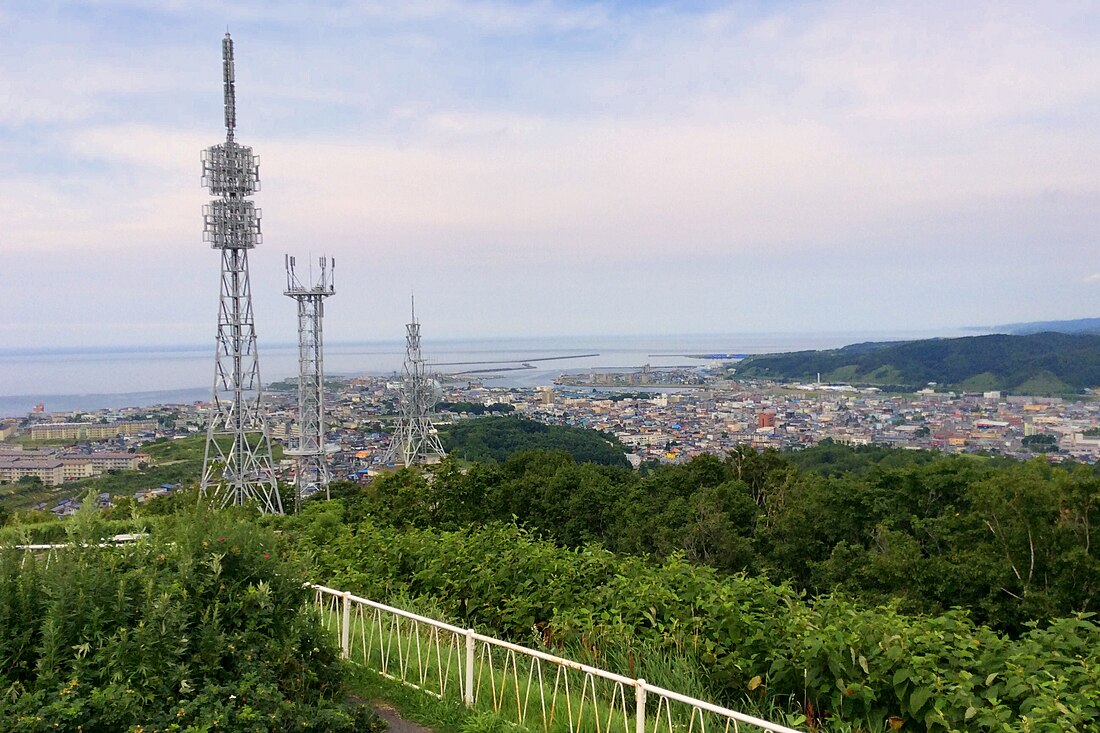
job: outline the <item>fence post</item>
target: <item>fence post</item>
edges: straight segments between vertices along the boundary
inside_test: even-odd
[[[635,687],[636,719],[636,729],[635,733],[646,733],[646,681],[643,679],[637,679]]]
[[[342,609],[341,644],[343,658],[350,659],[350,599],[351,593],[347,591],[343,592]]]
[[[474,667],[476,650],[475,629],[467,629],[466,634],[465,685],[464,694],[464,701],[467,707],[473,707],[474,703]]]

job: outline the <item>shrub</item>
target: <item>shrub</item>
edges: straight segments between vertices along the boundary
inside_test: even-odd
[[[82,525],[75,522],[71,547],[44,556],[0,549],[0,716],[9,730],[156,731],[238,730],[253,731],[349,731],[363,728],[372,713],[343,707],[342,663],[332,642],[307,606],[308,594],[302,585],[306,570],[274,533],[260,528],[237,513],[197,509],[168,519],[155,539],[115,548],[100,548],[78,536]],[[83,529],[98,531],[91,521]]]
[[[524,643],[535,629],[541,642],[588,653],[586,660],[600,665],[656,649],[687,659],[705,673],[711,697],[735,707],[760,700],[855,724],[870,730],[882,730],[891,719],[906,730],[1086,731],[1100,715],[1100,627],[1086,614],[1057,620],[1013,638],[974,623],[965,612],[956,610],[937,616],[906,616],[892,606],[868,606],[839,595],[824,595],[810,602],[789,587],[746,576],[723,577],[710,568],[693,566],[678,555],[663,561],[617,556],[595,546],[565,550],[513,526],[498,525],[453,532],[379,527],[367,522],[332,535],[316,546],[319,563],[333,585],[383,601],[398,595],[432,599],[454,620]]]

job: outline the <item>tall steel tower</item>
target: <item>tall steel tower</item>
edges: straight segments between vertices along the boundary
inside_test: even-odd
[[[407,466],[423,463],[436,463],[446,455],[429,415],[435,403],[436,393],[433,382],[426,372],[420,345],[420,325],[415,316],[415,305],[413,301],[411,322],[406,325],[406,355],[403,367],[403,382],[401,395],[400,414],[393,437],[387,460]]]
[[[250,148],[233,141],[236,121],[233,43],[228,32],[222,40],[226,142],[207,148],[202,154],[203,183],[216,198],[204,207],[204,240],[222,254],[220,295],[214,381],[200,492],[222,506],[255,502],[264,513],[282,513],[283,509],[274,472],[268,427],[261,401],[261,386],[248,265],[248,251],[261,242],[260,211],[247,197],[259,190],[259,159]]]
[[[297,447],[284,453],[296,458],[296,473],[294,499],[294,511],[298,512],[303,498],[323,489],[328,499],[330,475],[325,460],[323,339],[322,324],[325,299],[334,294],[334,259],[319,258],[319,277],[310,277],[304,286],[295,272],[295,258],[286,256],[287,286],[283,294],[297,301],[298,319],[299,373],[298,379],[299,435]]]

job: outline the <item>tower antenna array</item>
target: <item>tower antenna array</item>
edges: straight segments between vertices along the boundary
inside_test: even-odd
[[[403,367],[403,380],[400,405],[400,413],[387,460],[407,466],[437,462],[446,455],[430,416],[436,397],[434,386],[426,371],[420,345],[420,325],[415,316],[415,304],[413,300],[411,322],[406,325],[406,355]]]
[[[207,148],[202,154],[203,183],[216,198],[204,207],[204,240],[221,253],[221,277],[215,357],[215,371],[200,493],[221,506],[255,502],[264,513],[282,513],[283,509],[274,472],[268,425],[262,405],[262,395],[247,253],[263,240],[260,230],[261,213],[247,197],[260,190],[259,159],[250,148],[234,142],[236,122],[233,43],[228,31],[222,41],[226,142]]]
[[[330,476],[325,460],[323,337],[322,324],[325,299],[334,294],[334,259],[319,258],[320,274],[314,281],[302,284],[295,271],[295,258],[288,255],[286,259],[287,285],[284,294],[297,302],[298,318],[299,373],[298,380],[298,445],[285,454],[296,458],[296,473],[294,497],[294,511],[299,511],[302,499],[323,489],[327,500],[329,493]]]

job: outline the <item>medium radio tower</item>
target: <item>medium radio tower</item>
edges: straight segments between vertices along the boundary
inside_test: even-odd
[[[200,492],[222,506],[255,502],[264,513],[282,513],[282,505],[274,472],[269,433],[261,401],[261,387],[247,253],[261,241],[260,212],[247,197],[259,190],[259,159],[250,148],[233,141],[236,121],[233,43],[228,32],[222,40],[226,142],[207,148],[202,155],[203,183],[216,198],[204,207],[204,240],[222,254],[220,294],[214,381]]]
[[[287,286],[284,294],[297,301],[298,320],[299,372],[298,380],[299,436],[297,447],[284,453],[296,459],[296,474],[294,498],[294,511],[299,511],[302,498],[323,489],[328,500],[330,475],[325,460],[323,339],[322,324],[325,299],[334,294],[334,259],[319,258],[320,273],[316,279],[304,285],[295,274],[295,258],[286,256]]]
[[[444,457],[445,453],[429,414],[434,405],[435,391],[430,379],[426,372],[420,346],[420,325],[415,316],[415,305],[413,301],[411,322],[406,325],[407,340],[406,355],[403,367],[403,381],[399,417],[387,460],[407,466],[411,466],[420,463],[435,463]]]

